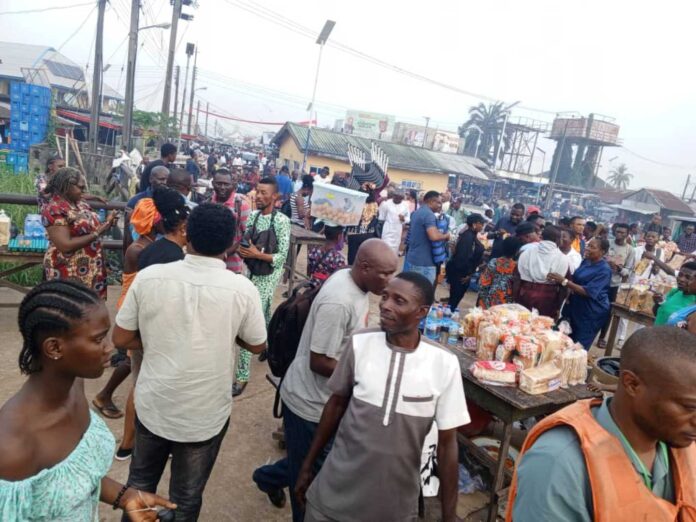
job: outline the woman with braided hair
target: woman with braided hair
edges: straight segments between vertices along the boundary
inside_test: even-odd
[[[44,269],[47,280],[60,279],[76,280],[95,290],[102,299],[106,299],[107,286],[106,279],[106,267],[103,256],[100,237],[116,223],[118,216],[114,211],[110,213],[105,223],[101,224],[89,205],[82,200],[86,189],[86,180],[75,168],[65,167],[58,170],[48,183],[45,191],[52,196],[42,210],[42,221],[47,231],[50,244],[44,258]]]
[[[136,521],[157,520],[156,505],[175,510],[175,505],[161,497],[125,486],[107,477],[114,449],[114,437],[98,415],[90,410],[84,394],[84,379],[99,378],[109,363],[111,349],[108,334],[111,325],[107,309],[98,293],[76,282],[63,280],[43,282],[26,295],[19,308],[18,323],[24,342],[19,358],[19,368],[28,377],[21,389],[0,408],[0,520],[94,521],[98,519],[98,504],[100,500],[126,512],[130,519]]]

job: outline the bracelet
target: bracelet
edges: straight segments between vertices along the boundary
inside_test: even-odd
[[[115,510],[119,509],[119,504],[122,498],[125,493],[129,488],[130,487],[127,484],[123,485],[116,498],[112,505],[113,510]]]

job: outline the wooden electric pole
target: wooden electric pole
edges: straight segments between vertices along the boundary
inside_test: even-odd
[[[129,43],[127,63],[127,73],[123,124],[122,143],[130,151],[132,144],[132,122],[134,106],[134,88],[138,37],[140,0],[132,0],[131,5],[131,15],[129,37]]]
[[[205,127],[204,134],[207,139],[208,133],[208,118],[210,109],[210,105],[209,102],[206,102],[206,108],[205,123]]]
[[[103,35],[105,11],[107,0],[99,0],[98,5],[98,14],[95,47],[95,54],[93,68],[92,98],[91,103],[91,109],[89,133],[89,149],[92,154],[97,152],[99,132],[99,116],[101,101],[101,86],[103,75]]]
[[[172,18],[169,47],[168,52],[168,57],[162,106],[161,110],[163,121],[167,119],[170,113],[171,91],[172,76],[174,64],[174,58],[175,54],[178,23],[181,16],[182,8],[182,0],[174,0],[174,4]],[[176,116],[176,105],[173,112]]]
[[[176,115],[177,111],[179,94],[180,72],[180,66],[177,65],[175,71],[175,89],[174,108],[175,106],[174,113],[174,125],[176,128]]]
[[[191,135],[191,126],[193,107],[195,92],[195,84],[197,69],[197,59],[198,47],[196,44],[196,48],[194,58],[194,64],[192,73],[191,88],[188,116],[187,129],[187,134]]]
[[[196,115],[195,125],[194,127],[196,130],[196,135],[200,134],[200,125],[199,121],[200,107],[200,98],[197,102]]]

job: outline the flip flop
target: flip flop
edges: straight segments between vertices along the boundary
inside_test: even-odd
[[[124,414],[113,404],[109,405],[100,405],[95,398],[92,402],[93,406],[99,411],[101,415],[107,418],[112,419],[117,419],[123,417]]]
[[[607,344],[607,341],[603,339],[602,339],[597,342],[597,347],[602,349],[606,348]]]

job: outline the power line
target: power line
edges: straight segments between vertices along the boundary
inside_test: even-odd
[[[72,34],[55,50],[60,51],[82,28],[87,22],[91,18],[92,14],[96,11],[98,5],[95,5],[91,11],[90,11],[86,17]]]
[[[16,11],[8,11],[0,12],[0,15],[30,14],[31,13],[39,13],[56,10],[61,10],[82,7],[95,4],[93,2],[84,2],[86,3],[67,5],[69,6],[56,6],[52,7],[35,9]]]
[[[696,165],[685,165],[673,164],[667,163],[649,158],[635,152],[629,149],[624,146],[620,147],[630,154],[640,159],[648,162],[654,164],[665,167],[672,168],[691,170],[696,169]]]

